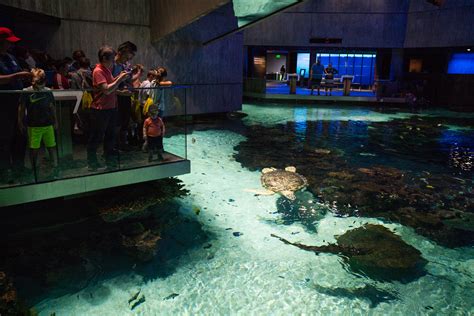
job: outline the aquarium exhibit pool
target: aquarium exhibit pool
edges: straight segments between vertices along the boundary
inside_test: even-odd
[[[318,105],[244,104],[242,111],[246,116],[233,113],[227,117],[196,120],[188,137],[188,157],[192,163],[192,173],[179,178],[190,193],[165,204],[181,220],[161,235],[156,256],[150,261],[140,263],[120,258],[104,258],[99,254],[88,254],[89,259],[77,264],[87,267],[66,272],[76,275],[68,285],[43,287],[26,283],[18,289],[41,315],[272,315],[469,315],[474,313],[474,194],[473,190],[474,160],[474,115],[438,110],[425,110],[414,113],[402,110]],[[184,136],[177,134],[165,139],[165,148],[179,142]],[[150,207],[155,216],[168,216],[161,205]]]

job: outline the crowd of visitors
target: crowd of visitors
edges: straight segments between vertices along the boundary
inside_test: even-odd
[[[150,153],[150,162],[154,152],[159,159],[163,159],[163,151],[162,138],[166,130],[162,119],[165,110],[164,93],[160,87],[172,85],[167,79],[167,70],[163,66],[148,70],[146,79],[141,81],[145,70],[143,65],[132,63],[138,47],[130,41],[122,43],[116,50],[109,46],[102,46],[98,52],[98,62],[95,66],[82,50],[73,51],[72,56],[56,61],[48,54],[39,50],[29,49],[16,44],[20,39],[8,28],[0,27],[0,88],[2,104],[0,108],[0,172],[14,176],[13,171],[23,171],[26,148],[30,148],[31,166],[37,166],[38,149],[43,142],[48,150],[53,166],[57,167],[56,143],[54,130],[57,125],[54,107],[54,98],[50,89],[81,89],[90,91],[91,102],[84,102],[81,115],[75,125],[88,137],[87,146],[88,170],[94,171],[102,167],[97,156],[97,149],[102,143],[106,168],[116,168],[118,151],[128,151],[138,147]],[[27,90],[27,94],[6,93],[7,90],[23,90]],[[36,96],[42,93],[43,97]]]

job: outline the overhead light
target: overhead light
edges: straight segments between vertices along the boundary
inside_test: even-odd
[[[470,52],[472,50],[469,48],[467,48],[467,51]]]

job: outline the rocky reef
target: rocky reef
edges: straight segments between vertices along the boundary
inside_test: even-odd
[[[178,211],[171,200],[189,193],[177,179],[164,179],[149,183],[106,190],[95,195],[73,200],[63,200],[49,201],[47,210],[42,203],[10,208],[9,216],[2,225],[2,232],[6,235],[0,242],[0,246],[3,251],[0,261],[0,270],[29,284],[28,288],[30,292],[39,294],[46,288],[53,295],[79,291],[95,281],[106,269],[126,269],[133,265],[152,260],[159,250],[159,242],[163,233],[184,219],[178,215]],[[16,299],[8,282],[0,279],[2,299]],[[11,315],[0,310],[0,314]],[[28,219],[22,222],[19,217]]]
[[[350,230],[340,236],[336,237],[337,243],[319,246],[310,246],[298,243],[293,243],[276,235],[272,235],[287,244],[292,245],[304,250],[318,253],[329,253],[341,255],[350,268],[353,272],[362,274],[374,279],[383,280],[389,280],[410,281],[426,273],[423,268],[426,263],[417,249],[407,244],[398,236],[383,226],[379,225],[368,224],[362,227]]]
[[[340,122],[336,125],[330,121],[307,121],[305,135],[296,130],[294,121],[272,127],[250,126],[247,132],[247,140],[236,146],[235,159],[250,170],[260,170],[269,166],[283,168],[290,162],[308,181],[308,188],[320,201],[332,207],[333,212],[341,216],[359,216],[374,217],[403,224],[413,228],[418,233],[444,246],[455,247],[474,244],[474,223],[471,219],[474,211],[473,171],[458,169],[453,169],[445,152],[438,150],[438,138],[446,128],[442,123],[417,117],[408,119],[364,124],[360,122]],[[383,164],[384,161],[393,161],[394,157],[419,164],[418,168],[422,168],[428,163],[434,163],[437,171],[428,170],[405,169]],[[295,201],[295,207],[284,207],[290,211],[300,206],[301,201]],[[333,131],[331,126],[337,126],[337,130]],[[367,135],[361,138],[358,134]]]
[[[0,315],[30,316],[38,315],[34,311],[27,308],[23,303],[18,300],[17,292],[12,282],[8,276],[2,271],[0,271]]]

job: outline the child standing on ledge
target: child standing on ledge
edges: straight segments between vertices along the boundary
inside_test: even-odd
[[[57,174],[58,160],[56,153],[56,144],[54,131],[57,127],[57,123],[54,104],[54,97],[50,89],[45,87],[46,78],[45,73],[42,69],[35,68],[31,70],[32,76],[32,86],[24,89],[29,92],[21,95],[18,119],[18,125],[21,131],[25,131],[24,120],[26,112],[26,119],[28,139],[28,145],[30,149],[30,154],[31,164],[34,169],[37,165],[38,153],[42,141],[47,149],[54,168],[54,173]]]
[[[143,133],[145,141],[148,145],[148,151],[149,155],[148,157],[148,161],[151,162],[153,158],[153,153],[157,154],[158,161],[164,160],[162,155],[164,151],[163,146],[163,137],[165,133],[165,127],[162,119],[158,116],[159,112],[158,104],[152,104],[148,110],[148,117],[145,121],[143,127]]]

